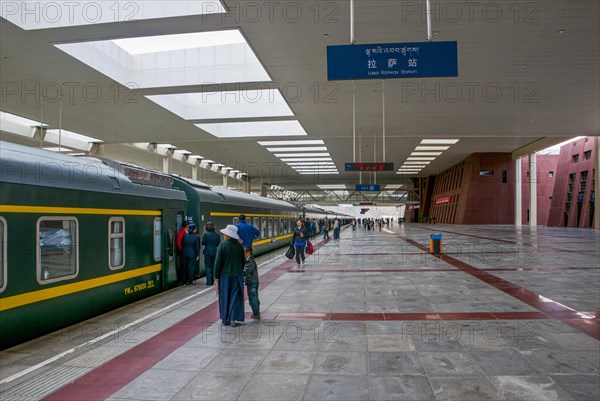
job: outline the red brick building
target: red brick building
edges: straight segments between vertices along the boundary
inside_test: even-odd
[[[510,153],[475,153],[460,163],[437,175],[415,180],[415,185],[420,188],[421,200],[418,210],[420,216],[434,217],[436,222],[447,224],[514,224],[515,170],[515,164]],[[558,161],[558,155],[537,155],[536,169],[538,209],[537,216],[538,225],[546,225],[548,221]],[[527,157],[522,160],[522,209],[523,222],[527,223],[529,214],[529,164]],[[406,221],[415,221],[415,210],[407,210]]]
[[[550,210],[548,225],[564,227],[593,227],[594,214],[595,162],[596,158],[594,146],[594,137],[585,137],[561,147],[555,183]]]

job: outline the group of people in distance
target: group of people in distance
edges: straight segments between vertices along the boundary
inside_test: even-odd
[[[258,229],[246,222],[246,216],[241,214],[237,225],[229,225],[220,231],[223,235],[223,242],[219,234],[215,232],[215,225],[211,222],[207,223],[201,240],[195,226],[188,227],[188,222],[184,221],[177,237],[177,245],[180,263],[178,274],[178,280],[180,284],[193,285],[195,266],[200,254],[200,244],[204,248],[203,252],[206,272],[206,285],[214,286],[219,298],[220,315],[223,325],[229,325],[235,327],[236,322],[244,322],[244,285],[246,286],[253,319],[260,319],[260,302],[258,296],[259,279],[257,266],[253,256],[252,242],[260,236]]]

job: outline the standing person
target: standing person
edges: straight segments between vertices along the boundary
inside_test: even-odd
[[[219,297],[219,301],[220,317],[224,325],[236,326],[236,321],[244,322],[244,287],[243,270],[245,263],[244,251],[242,246],[239,241],[239,237],[237,233],[237,227],[233,225],[229,225],[224,229],[220,230],[224,237],[224,241],[218,245],[214,268],[214,274],[216,283],[215,287]]]
[[[296,223],[297,224],[294,230],[293,237],[293,242],[295,247],[296,253],[295,253],[297,265],[299,268],[301,263],[304,264],[305,262],[305,258],[304,251],[306,246],[306,242],[309,236],[308,231],[302,220],[298,219]]]
[[[236,225],[237,229],[237,233],[241,241],[241,246],[252,246],[253,240],[257,239],[261,236],[259,230],[252,225],[246,222],[246,216],[243,214],[239,214],[239,223]]]
[[[184,274],[185,267],[185,263],[184,258],[182,253],[183,249],[182,241],[184,236],[188,233],[188,223],[184,216],[181,230],[178,232],[176,242],[177,249],[176,270],[177,285],[182,285],[184,281],[185,272]]]
[[[338,218],[335,218],[334,223],[333,230],[334,228],[334,239],[339,239],[340,237],[340,222]]]
[[[323,238],[326,239],[330,238],[329,237],[329,233],[328,232],[330,228],[330,226],[329,219],[327,218],[324,219],[323,230],[324,234]]]
[[[243,271],[244,281],[247,287],[248,298],[249,304],[252,310],[252,319],[260,319],[260,302],[258,296],[259,280],[258,269],[255,261],[253,257],[253,249],[249,246],[245,246],[243,247],[246,260]]]
[[[205,231],[202,237],[201,243],[204,247],[203,251],[206,275],[206,285],[211,287],[214,283],[214,263],[217,252],[217,248],[221,241],[220,235],[215,232],[215,227],[213,222],[208,222],[205,228]]]
[[[182,255],[184,260],[183,279],[185,285],[194,285],[194,276],[196,264],[200,254],[200,239],[197,234],[197,229],[195,225],[190,227],[189,232],[183,236],[182,243]]]

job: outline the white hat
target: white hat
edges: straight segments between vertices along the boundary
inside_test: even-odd
[[[239,237],[237,233],[238,232],[238,228],[234,225],[226,225],[228,226],[224,229],[221,229],[220,232],[225,235],[229,237],[234,239],[239,240]]]

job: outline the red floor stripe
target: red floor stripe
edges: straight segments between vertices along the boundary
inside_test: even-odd
[[[441,260],[488,284],[554,318],[576,329],[585,333],[600,341],[600,321],[590,316],[586,317],[583,312],[579,312],[557,302],[491,274],[450,256],[442,254],[443,255],[434,255]],[[409,238],[399,235],[400,238],[408,243],[426,251],[428,248]],[[570,316],[579,314],[580,319],[569,319],[561,318],[566,314]]]
[[[268,314],[268,320],[308,320],[331,321],[417,321],[442,320],[446,321],[469,320],[556,320],[557,316],[562,320],[585,321],[591,319],[582,317],[580,313],[556,313],[552,315],[543,312],[535,311],[528,311],[524,312],[476,312],[454,313],[398,313],[394,312],[368,313],[332,313],[310,312],[281,312]],[[587,312],[586,315],[600,316],[600,312]]]
[[[216,301],[206,307],[153,337],[78,379],[74,382],[59,389],[42,399],[45,401],[99,401],[104,400],[141,375],[176,350],[220,319],[218,302]],[[277,267],[262,275],[259,281],[262,289],[289,271],[294,261],[285,261]],[[314,246],[318,249],[328,243],[327,239]]]

